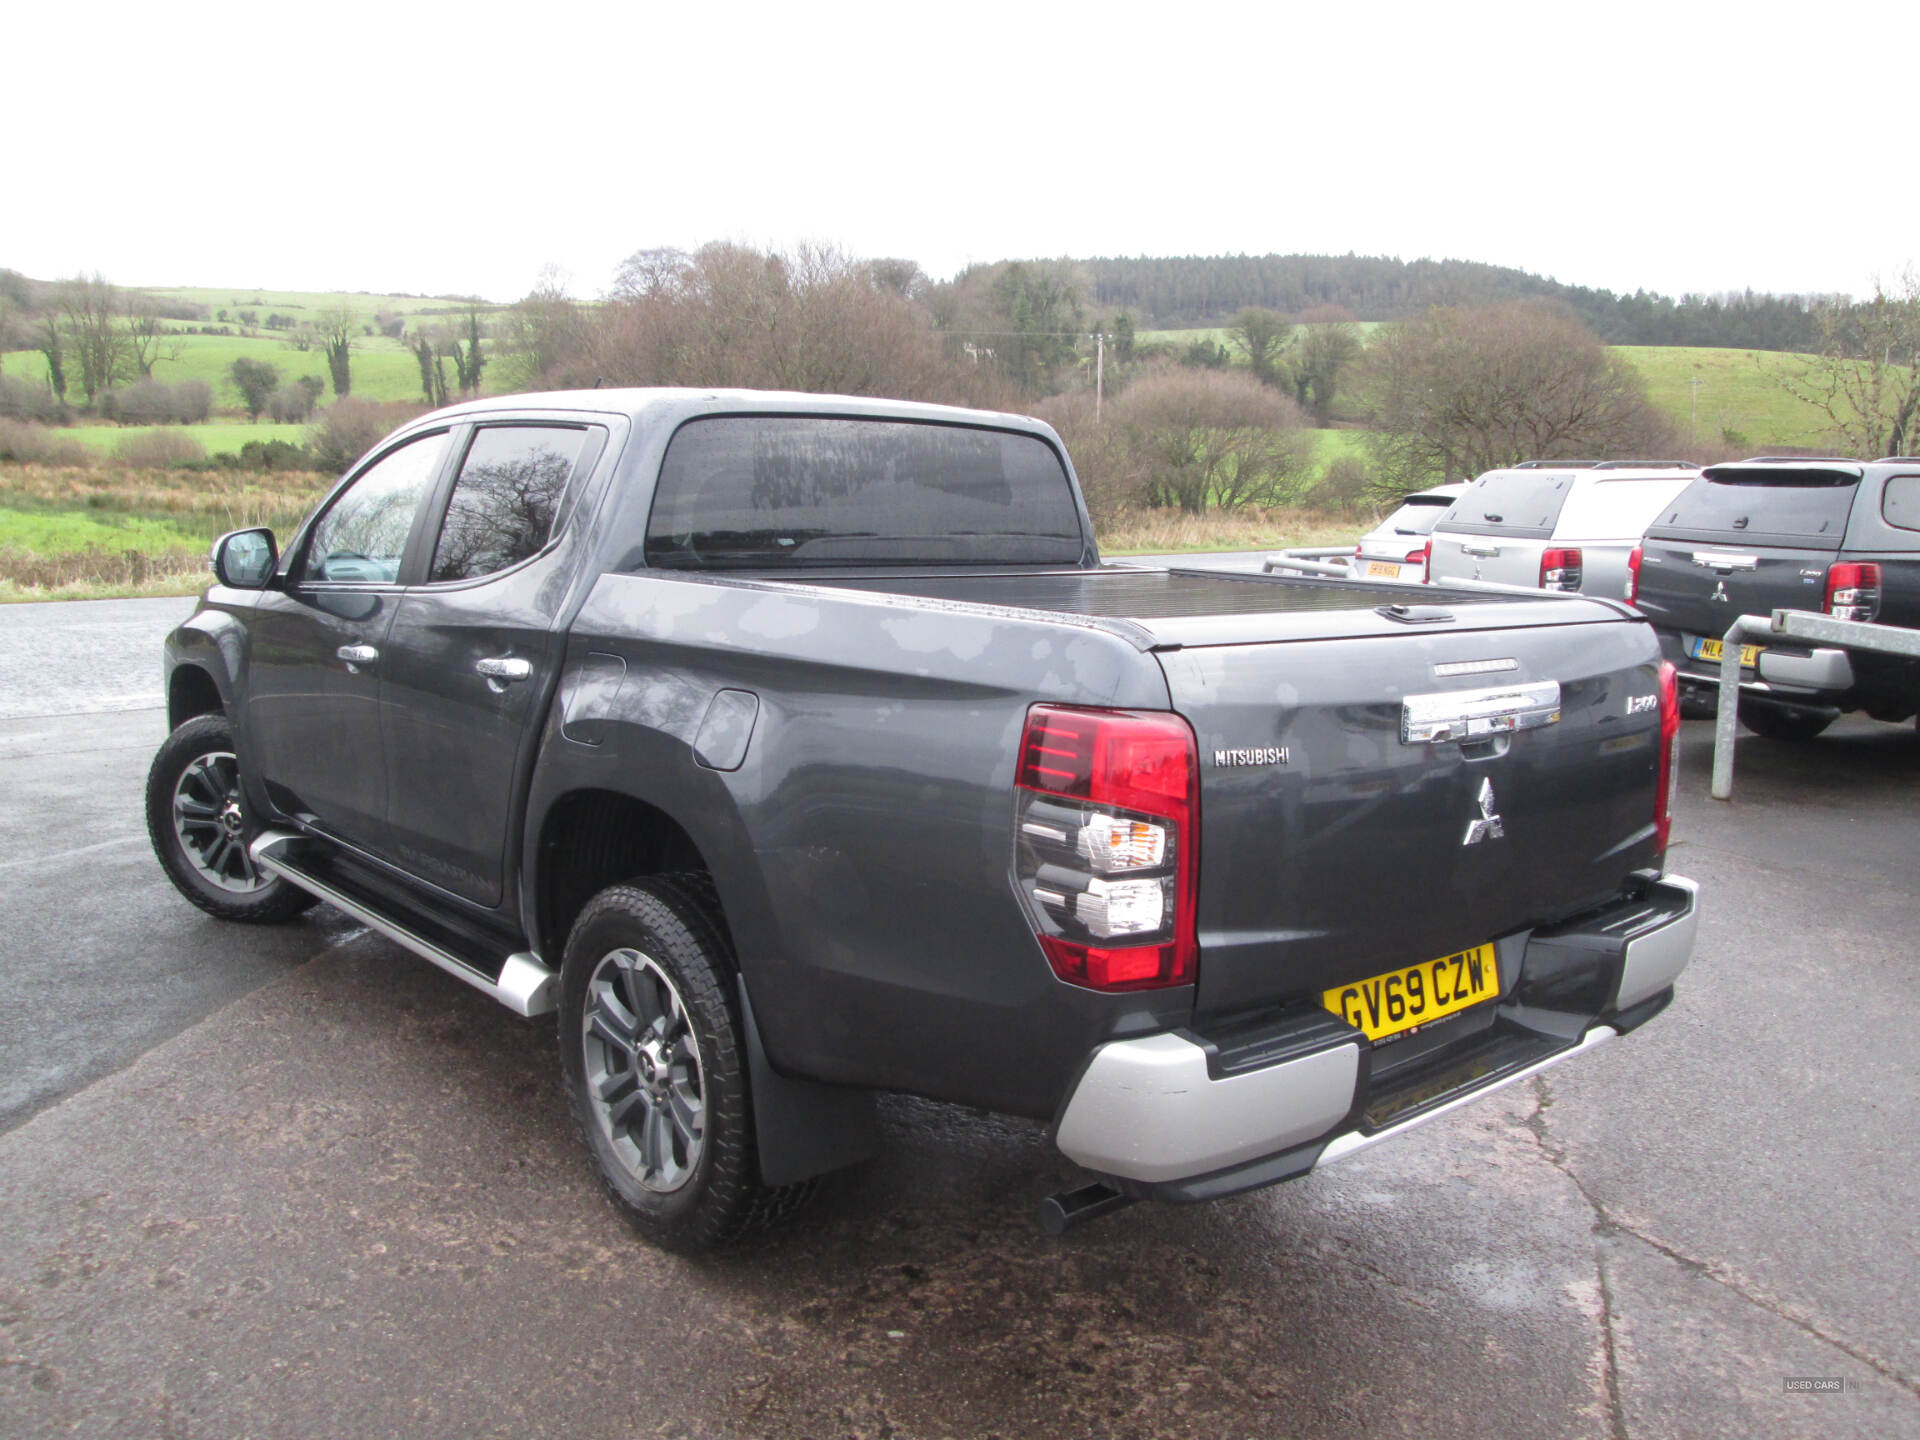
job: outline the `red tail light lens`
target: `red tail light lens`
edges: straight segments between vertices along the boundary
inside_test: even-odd
[[[1050,964],[1061,980],[1103,991],[1135,990],[1191,983],[1197,971],[1196,907],[1198,750],[1191,729],[1181,717],[1163,712],[1113,711],[1041,705],[1029,710],[1016,777],[1015,878]]]
[[[1624,597],[1629,604],[1636,604],[1640,583],[1641,569],[1643,561],[1643,548],[1635,546],[1628,556]]]
[[[1664,660],[1659,665],[1658,677],[1661,738],[1654,817],[1657,855],[1663,864],[1670,838],[1673,801],[1677,789],[1681,719],[1676,666]]]
[[[1419,553],[1419,562],[1422,567],[1421,583],[1430,583],[1430,571],[1432,546],[1432,542],[1430,538],[1423,546]]]
[[[1824,609],[1830,615],[1839,619],[1871,622],[1876,618],[1880,604],[1881,590],[1881,566],[1872,562],[1845,562],[1832,564],[1827,571]]]
[[[1551,548],[1542,553],[1539,581],[1540,588],[1553,590],[1578,592],[1582,579],[1582,553],[1580,549],[1564,548]]]

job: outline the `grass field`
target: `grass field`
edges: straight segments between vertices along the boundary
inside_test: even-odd
[[[245,357],[272,364],[279,369],[282,383],[290,383],[305,374],[328,380],[325,357],[319,350],[296,351],[277,338],[179,334],[168,337],[167,347],[179,350],[179,359],[163,359],[154,364],[153,378],[166,384],[198,379],[211,385],[216,409],[240,409],[244,403],[226,373],[235,359]],[[421,393],[418,363],[402,342],[376,336],[356,339],[352,360],[353,395],[377,401],[418,399]],[[49,378],[44,358],[38,351],[11,351],[4,356],[4,374],[44,384]],[[73,401],[80,402],[70,360],[68,370]],[[330,382],[322,403],[332,403]]]
[[[308,427],[298,424],[287,424],[214,421],[190,426],[147,426],[75,425],[56,432],[63,438],[75,439],[100,452],[110,454],[123,440],[162,429],[187,436],[199,442],[210,455],[238,453],[247,442],[280,440],[296,445],[305,444]]]
[[[81,469],[0,464],[0,601],[196,593],[206,583],[205,562],[209,542],[226,530],[268,524],[284,536],[289,534],[328,486],[333,477],[303,473],[191,472],[142,472],[111,465]]]
[[[1779,377],[1805,367],[1807,359],[1798,355],[1730,349],[1663,347],[1614,347],[1644,376],[1651,401],[1674,421],[1680,435],[1705,444],[1725,443],[1735,450],[1748,449],[1756,453],[1779,445],[1815,449],[1826,443],[1827,416],[1782,388]]]
[[[262,321],[270,311],[291,314],[297,319],[309,319],[318,312],[346,304],[369,317],[382,310],[402,315],[431,315],[464,313],[467,303],[457,298],[408,296],[354,292],[314,292],[268,289],[134,286],[145,293],[205,306],[211,321],[222,308],[235,315],[240,309],[259,310]]]

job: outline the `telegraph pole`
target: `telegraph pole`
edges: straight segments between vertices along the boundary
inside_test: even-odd
[[[1100,419],[1103,397],[1104,339],[1104,333],[1096,333],[1096,423]]]

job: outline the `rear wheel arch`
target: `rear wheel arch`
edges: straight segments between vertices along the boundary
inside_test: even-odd
[[[549,808],[541,824],[535,879],[536,922],[542,947],[559,954],[580,914],[593,897],[610,886],[661,875],[706,875],[709,862],[687,829],[663,809],[616,790],[583,789],[564,794]],[[724,932],[727,925],[716,895],[708,892],[704,897]]]

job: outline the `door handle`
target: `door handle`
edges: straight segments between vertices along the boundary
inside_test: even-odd
[[[1501,552],[1499,546],[1484,546],[1462,543],[1460,547],[1463,553],[1480,558],[1497,558]]]
[[[504,693],[507,684],[528,679],[532,675],[533,667],[531,661],[523,658],[490,657],[478,660],[475,664],[476,672],[487,678],[490,689],[497,693]]]
[[[359,673],[359,666],[374,664],[378,659],[379,653],[376,647],[369,645],[357,644],[338,647],[336,654],[337,658],[346,663],[346,667],[350,673]]]

